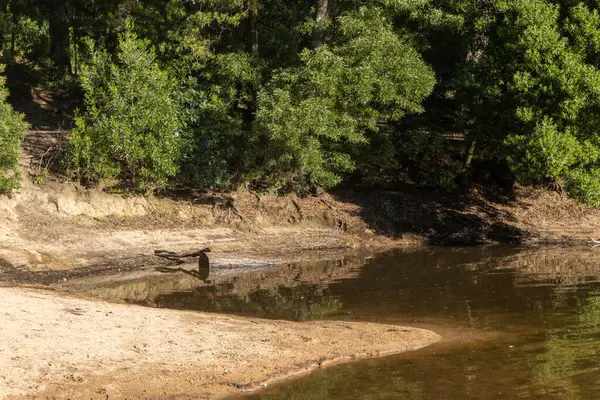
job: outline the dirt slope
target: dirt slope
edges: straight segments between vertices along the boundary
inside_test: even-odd
[[[300,199],[293,197],[261,196],[245,191],[226,194],[203,193],[187,198],[129,197],[85,189],[71,183],[55,183],[39,186],[26,181],[18,194],[0,199],[0,266],[6,266],[4,272],[17,270],[38,271],[109,265],[124,267],[157,263],[152,254],[155,249],[184,250],[212,247],[216,257],[269,262],[288,260],[290,256],[320,249],[398,246],[428,242],[444,244],[474,244],[504,242],[525,244],[586,242],[591,237],[600,237],[600,210],[580,205],[573,200],[542,189],[518,187],[512,198],[493,196],[479,189],[454,197],[415,191],[344,192]],[[0,270],[0,281],[4,279]]]

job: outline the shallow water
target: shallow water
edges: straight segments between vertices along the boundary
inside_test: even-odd
[[[92,290],[94,294],[159,307],[202,310],[272,318],[301,320],[330,318],[375,321],[430,328],[441,333],[445,338],[442,342],[418,351],[395,356],[332,367],[248,397],[252,399],[509,399],[523,398],[544,399],[600,399],[600,252],[587,249],[557,248],[543,249],[489,248],[467,249],[429,248],[411,252],[393,251],[370,258],[354,256],[340,260],[296,264],[246,273],[238,276],[214,276],[212,284],[207,285],[185,274],[156,277],[125,284],[114,284]]]

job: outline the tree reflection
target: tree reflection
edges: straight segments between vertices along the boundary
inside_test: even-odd
[[[553,383],[561,387],[570,397],[575,399],[586,398],[579,395],[579,386],[576,378],[587,373],[600,371],[600,365],[599,361],[600,353],[600,292],[596,291],[589,294],[588,299],[578,299],[578,313],[566,318],[568,322],[559,328],[555,328],[547,330],[547,337],[544,344],[545,351],[537,355],[535,365],[535,371],[540,383],[546,385]]]
[[[385,399],[406,400],[424,400],[422,383],[408,381],[394,370],[390,370],[386,365],[373,366],[366,362],[363,368],[357,368],[351,365],[344,365],[329,369],[326,374],[317,373],[300,380],[292,382],[268,392],[245,398],[250,399],[273,400],[277,399],[296,400],[328,400],[335,398],[350,400],[381,400]]]
[[[315,285],[301,285],[293,288],[282,286],[275,289],[268,289],[258,288],[242,296],[234,294],[227,294],[219,287],[201,291],[172,293],[158,296],[155,300],[157,306],[164,307],[186,309],[195,309],[212,312],[227,313],[265,318],[282,319],[301,321],[320,319],[342,308],[342,302],[336,297],[323,295],[319,287]]]

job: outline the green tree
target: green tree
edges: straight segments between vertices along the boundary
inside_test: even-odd
[[[76,177],[93,181],[101,179],[121,179],[138,188],[146,190],[166,185],[168,179],[176,175],[181,151],[181,127],[179,104],[173,97],[174,82],[164,70],[160,69],[148,42],[138,38],[129,31],[121,35],[117,60],[113,61],[107,52],[102,50],[94,51],[90,63],[84,66],[81,75],[81,84],[85,92],[85,112],[76,117],[76,126],[71,137],[71,171]]]
[[[0,75],[0,192],[8,192],[19,187],[19,165],[20,145],[28,125],[23,120],[23,116],[14,112],[13,108],[7,103],[8,91],[5,86],[5,78]],[[0,74],[4,68],[0,65]]]
[[[368,144],[370,135],[378,131],[378,123],[382,121],[397,121],[408,113],[417,113],[423,110],[421,102],[431,91],[435,82],[433,73],[408,41],[394,27],[384,8],[363,6],[357,10],[345,12],[338,17],[331,44],[321,45],[322,25],[316,33],[317,50],[305,50],[301,53],[300,66],[275,70],[272,80],[266,84],[259,96],[251,163],[251,179],[277,189],[298,190],[311,185],[331,187],[339,183],[345,173],[353,171],[356,165],[355,153],[358,147]]]
[[[565,189],[582,200],[600,205],[600,184],[597,179],[600,159],[600,139],[597,128],[600,121],[600,71],[597,64],[597,44],[595,39],[600,32],[600,27],[597,6],[590,8],[584,2],[576,3],[569,1],[524,0],[519,2],[495,1],[493,22],[489,27],[489,42],[480,60],[472,65],[473,74],[468,88],[473,94],[473,115],[480,120],[490,136],[500,142],[513,170],[523,182],[546,182]]]
[[[183,135],[184,140],[180,179],[196,187],[210,187],[217,188],[230,187],[235,180],[245,146],[245,133],[252,121],[255,98],[255,91],[259,84],[260,64],[258,57],[257,2],[235,1],[203,1],[193,5],[181,0],[172,0],[169,4],[167,17],[174,26],[181,26],[180,30],[170,30],[166,40],[159,45],[162,50],[161,58],[178,80],[177,96],[182,106],[181,118],[185,128]],[[160,43],[161,39],[157,35],[156,40]]]

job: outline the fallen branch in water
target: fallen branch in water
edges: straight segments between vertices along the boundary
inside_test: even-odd
[[[191,257],[199,257],[203,255],[207,252],[211,252],[209,248],[202,249],[194,252],[182,253],[178,253],[170,251],[164,250],[155,250],[154,254],[159,257],[161,257],[173,261],[177,262],[179,264],[186,263],[181,259]]]
[[[157,268],[158,271],[163,272],[182,272],[193,276],[205,282],[208,282],[208,277],[210,273],[210,262],[206,253],[211,251],[209,247],[205,249],[186,253],[179,253],[163,250],[157,250],[153,253],[159,257],[174,261],[178,264],[182,264],[186,262],[181,259],[191,257],[198,257],[198,271],[191,271],[181,268],[174,269],[170,268]]]

